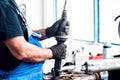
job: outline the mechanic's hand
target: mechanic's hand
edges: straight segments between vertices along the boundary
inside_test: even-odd
[[[52,50],[53,56],[52,58],[55,59],[65,59],[66,54],[66,50],[67,46],[66,45],[62,43],[63,44],[55,45],[49,48]]]
[[[47,28],[46,31],[46,35],[48,38],[52,37],[61,36],[68,35],[69,31],[69,24],[70,26],[69,22],[62,19],[59,19],[59,20],[55,22],[52,26]]]

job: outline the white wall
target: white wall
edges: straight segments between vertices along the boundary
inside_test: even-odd
[[[26,8],[26,18],[29,26],[33,29],[37,29],[46,27],[51,26],[55,19],[54,14],[54,6],[53,8],[54,5],[53,0],[16,0],[16,1],[21,8],[24,8],[20,6],[25,4]]]

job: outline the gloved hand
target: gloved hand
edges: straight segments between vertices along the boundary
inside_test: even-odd
[[[52,26],[47,28],[46,31],[46,35],[48,38],[52,37],[61,36],[68,35],[69,31],[69,25],[70,25],[68,21],[61,19],[57,21],[52,25]]]
[[[52,50],[53,56],[52,58],[55,59],[65,59],[66,54],[66,50],[67,46],[66,45],[62,43],[63,44],[55,45],[49,48]]]

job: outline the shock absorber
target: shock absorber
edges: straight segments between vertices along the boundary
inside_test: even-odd
[[[60,72],[62,59],[55,59],[55,61],[54,68],[52,70],[53,80],[55,80],[56,77],[60,75]],[[63,29],[61,31],[65,30],[66,29],[62,26],[68,26],[66,25],[67,19],[67,15],[66,8],[66,4],[67,0],[65,0],[64,7],[63,9],[61,18],[63,22],[61,23],[58,30]],[[62,35],[63,36],[58,36],[54,37],[56,38],[57,44],[61,44],[65,42],[67,39],[67,34],[64,34],[58,31],[58,35]]]

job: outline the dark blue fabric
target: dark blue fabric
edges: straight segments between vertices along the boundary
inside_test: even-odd
[[[13,69],[17,66],[18,66],[21,61],[15,58],[11,53],[4,43],[3,41],[4,41],[11,38],[18,36],[24,36],[24,32],[25,28],[21,24],[19,20],[18,15],[17,15],[15,10],[11,3],[9,1],[11,0],[0,0],[0,69],[6,70],[8,71]]]
[[[1,2],[0,3],[0,35],[1,39],[0,37],[0,43],[3,42],[3,41],[16,36],[24,36],[23,29],[23,27],[21,27],[21,23],[20,22],[17,14],[14,8],[15,7],[11,5],[13,4],[11,4],[6,1],[8,3],[3,2],[5,3]]]
[[[0,38],[1,36],[0,41],[0,52],[1,50],[0,57],[0,65],[1,66],[3,67],[1,68],[1,67],[0,68],[0,75],[6,75],[7,75],[7,77],[5,76],[6,79],[5,80],[39,80],[43,80],[43,72],[42,67],[44,63],[44,61],[36,63],[32,63],[28,62],[20,61],[11,55],[10,51],[9,50],[3,42],[4,41],[11,38],[18,36],[24,36],[25,33],[24,33],[26,29],[24,25],[23,25],[21,20],[16,12],[16,11],[15,7],[11,3],[12,0],[0,0]],[[34,33],[30,36],[29,37],[29,43],[33,44],[39,47],[42,47],[41,43],[37,40],[42,36],[35,33]],[[11,66],[12,70],[10,70],[8,69],[7,71],[3,69],[1,69],[4,68],[10,68]],[[3,77],[4,76],[1,76],[0,79],[1,80],[4,80],[5,79],[2,79]],[[15,65],[14,67],[12,66]]]
[[[18,67],[17,67],[13,70],[8,72],[1,70],[0,71],[0,75],[6,75],[7,73],[7,76],[10,76],[5,79],[6,80],[43,80],[44,75],[43,74],[43,67],[44,61],[36,63],[32,63],[21,61],[21,62]],[[33,33],[33,35],[32,33],[30,37],[29,35],[29,43],[33,44],[39,47],[43,47],[42,46],[39,40],[37,39],[41,38],[41,35],[36,33]],[[1,77],[0,79],[2,79]]]

